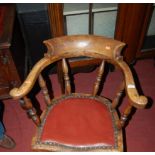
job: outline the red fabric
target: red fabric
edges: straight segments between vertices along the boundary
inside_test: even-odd
[[[66,99],[62,101],[53,108],[50,112],[46,120],[41,139],[43,141],[49,140],[56,141],[62,143],[74,145],[100,144],[102,143],[110,145],[114,145],[114,135],[113,130],[110,113],[108,111],[107,107],[98,101],[96,101],[92,99],[82,98],[84,99],[77,98],[73,98],[71,99]]]

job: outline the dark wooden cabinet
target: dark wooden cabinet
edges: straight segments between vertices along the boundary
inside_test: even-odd
[[[155,56],[155,49],[148,50],[147,52],[142,52],[142,48],[143,46],[146,33],[147,32],[150,21],[153,11],[153,4],[149,3],[142,4],[142,3],[137,4],[135,3],[132,3],[128,4],[119,4],[118,11],[116,26],[115,33],[115,38],[118,40],[125,42],[127,45],[124,51],[124,56],[127,62],[130,63],[131,63],[137,59],[140,58],[152,57]]]
[[[0,99],[8,98],[10,97],[9,94],[10,89],[19,85],[21,81],[16,67],[15,64],[15,62],[13,58],[12,46],[15,46],[13,45],[12,44],[12,40],[14,24],[15,16],[15,9],[14,5],[10,4],[0,4]],[[22,60],[23,62],[24,58],[22,57],[17,57],[21,55],[16,54],[16,60],[21,59],[19,62]],[[17,67],[23,67],[22,65],[20,66]],[[25,51],[21,51],[19,52],[23,52]],[[23,68],[21,69],[24,70]]]

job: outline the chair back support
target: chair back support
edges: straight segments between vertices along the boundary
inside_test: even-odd
[[[101,37],[103,36],[85,35],[77,35],[73,36],[69,36],[59,37],[54,39],[50,39],[45,41],[44,42],[48,49],[48,53],[54,56],[72,57],[87,56],[97,58],[104,58],[102,57],[109,59],[117,59],[118,56],[120,56],[120,53],[125,44],[119,41],[114,40],[109,38]]]

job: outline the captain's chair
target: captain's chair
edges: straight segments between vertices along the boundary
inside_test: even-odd
[[[32,149],[39,151],[123,151],[123,144],[122,129],[131,111],[132,107],[139,108],[144,108],[147,103],[147,98],[144,96],[139,96],[129,67],[123,60],[123,58],[120,53],[125,44],[119,41],[100,36],[88,35],[79,35],[75,36],[65,36],[47,40],[44,42],[48,49],[47,53],[45,55],[33,68],[22,85],[18,88],[11,89],[10,95],[15,99],[20,99],[21,106],[25,109],[37,126],[37,130],[32,142]],[[88,56],[86,57],[101,59],[101,63],[98,70],[98,74],[94,86],[90,94],[78,93],[72,93],[68,71],[67,58],[80,57],[81,56]],[[61,60],[62,60],[62,67],[64,75],[65,87],[65,94],[62,94],[59,98],[50,99],[46,85],[41,73],[47,66]],[[105,97],[98,95],[99,86],[104,72],[104,67],[106,62],[110,63],[114,65],[123,72],[124,76],[123,80],[121,83],[115,98],[111,101]],[[39,80],[39,83],[43,93],[47,106],[41,116],[42,117],[37,116],[30,100],[26,95],[31,91],[37,79]],[[129,100],[128,104],[119,118],[116,109],[124,89]]]

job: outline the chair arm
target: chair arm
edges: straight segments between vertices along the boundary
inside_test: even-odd
[[[44,68],[54,61],[54,58],[51,58],[46,57],[42,58],[40,61],[39,60],[36,64],[32,69],[28,75],[26,79],[23,83],[19,88],[14,88],[9,92],[11,93],[9,93],[11,97],[15,99],[19,99],[23,97],[29,93],[34,85],[39,75]]]
[[[130,69],[126,63],[122,60],[118,60],[117,62],[118,64],[122,70],[124,75],[125,81],[125,86],[126,92],[132,105],[137,108],[145,108],[145,105],[146,107],[148,101],[146,97],[144,96],[139,96],[139,95],[136,88],[132,74],[131,70]]]

